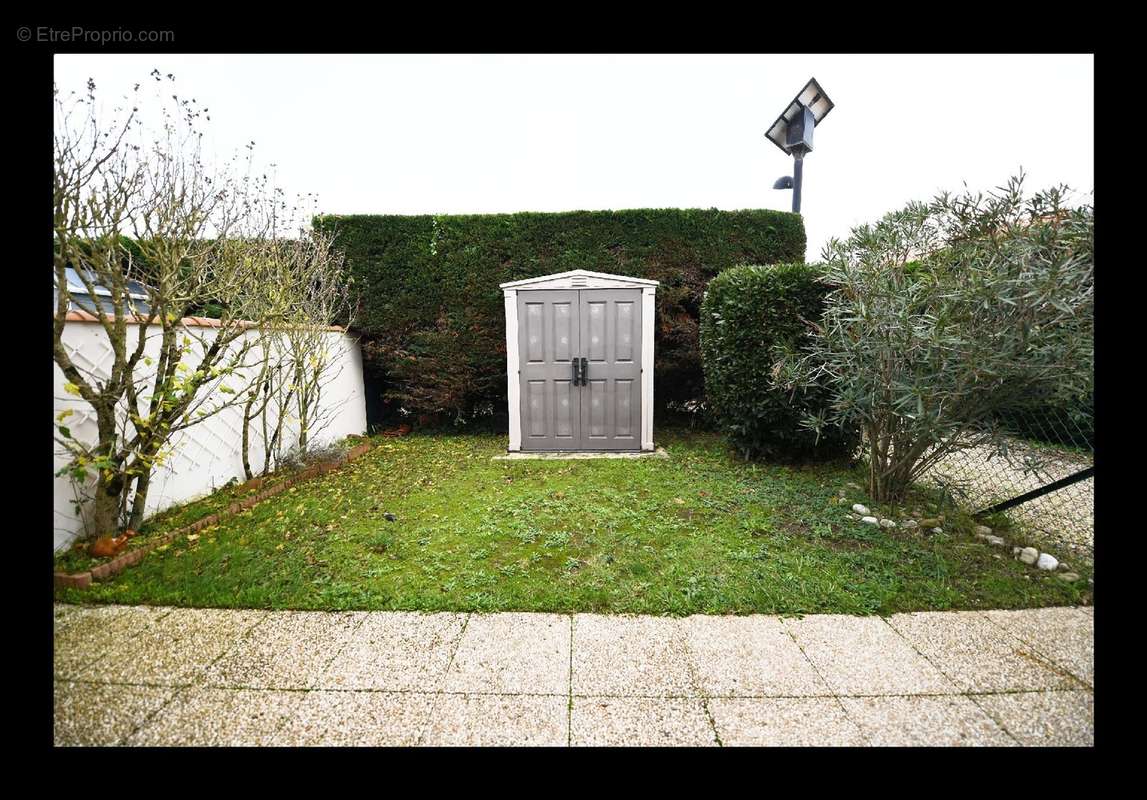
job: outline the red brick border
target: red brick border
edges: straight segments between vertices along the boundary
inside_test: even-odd
[[[349,450],[344,461],[326,463],[313,466],[275,485],[229,505],[224,511],[211,514],[148,543],[118,556],[87,571],[73,574],[54,572],[54,588],[72,588],[85,589],[91,586],[92,581],[106,581],[128,567],[138,563],[149,552],[159,546],[172,542],[179,536],[198,531],[228,517],[248,509],[304,481],[330,472],[365,455],[372,447],[369,440]],[[253,489],[262,489],[265,478],[256,478],[243,485]]]
[[[197,317],[183,317],[180,322],[183,327],[222,327],[223,323],[220,319]],[[96,323],[100,322],[100,318],[95,314],[81,309],[66,312],[65,320],[72,322],[83,322]],[[127,324],[142,324],[148,321],[148,318],[140,315],[131,314],[125,315],[124,319]],[[238,320],[231,323],[241,327],[248,328],[255,327],[256,323],[244,320]],[[346,332],[346,329],[340,326],[324,326],[322,330],[333,332]],[[114,322],[115,318],[114,314],[107,318]],[[151,324],[160,324],[153,320]]]
[[[85,589],[90,587],[92,576],[90,572],[86,572],[71,574],[60,572],[54,573],[54,582],[55,588],[76,588]]]

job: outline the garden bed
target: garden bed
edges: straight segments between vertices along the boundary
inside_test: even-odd
[[[54,558],[54,569],[57,587],[87,588],[93,580],[103,580],[139,562],[146,553],[154,549],[165,549],[177,535],[189,535],[194,542],[200,530],[217,524],[220,520],[249,508],[301,482],[336,469],[346,462],[364,455],[371,445],[360,437],[349,437],[335,446],[340,452],[337,458],[329,458],[280,470],[268,475],[256,477],[243,483],[228,484],[210,495],[188,504],[168,509],[148,519],[122,552],[112,557],[93,557],[87,552],[89,540],[79,540]]]
[[[930,494],[915,495],[908,504],[946,515],[942,534],[859,524],[849,512],[853,502],[866,502],[861,472],[839,465],[800,468],[740,462],[718,435],[659,435],[672,458],[647,460],[497,461],[491,457],[505,449],[504,436],[418,436],[375,440],[372,451],[346,468],[288,488],[279,495],[201,529],[197,537],[177,536],[136,566],[87,591],[59,589],[60,599],[200,607],[658,613],[889,613],[898,611],[1075,605],[1090,600],[1086,577],[1073,583],[1025,565],[971,535],[974,520]],[[882,517],[904,517],[902,509],[872,507]]]

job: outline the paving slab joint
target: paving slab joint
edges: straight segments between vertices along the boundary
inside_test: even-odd
[[[441,683],[433,693],[435,697],[429,715],[420,732],[415,744],[421,746],[435,718],[435,713],[445,694],[442,690],[449,676],[457,653],[460,648],[473,612],[466,612],[462,628],[452,649],[445,669],[441,677]]]
[[[862,727],[850,715],[838,692],[834,689],[825,676],[808,655],[782,617],[781,624],[786,633],[794,643],[813,671],[820,679],[831,694],[831,696],[847,720],[855,726],[859,734],[866,744],[870,744],[871,740]]]
[[[1042,651],[1033,643],[1028,642],[1006,627],[1000,624],[985,612],[979,612],[979,616],[986,620],[1005,635],[1032,651],[1039,663],[1061,677],[1067,678],[1072,682],[1078,684],[1086,690],[1094,692],[1094,687],[1071,671],[1061,666],[1050,656]]]
[[[891,629],[915,652],[923,659],[932,666],[951,683],[959,688],[954,678],[946,672],[935,662],[917,648],[914,643],[892,625],[886,617],[881,620]],[[1004,725],[1002,720],[992,714],[973,696],[965,692],[959,692],[966,697],[983,713],[995,722],[1005,735],[1018,745],[1022,745],[1021,741]]]

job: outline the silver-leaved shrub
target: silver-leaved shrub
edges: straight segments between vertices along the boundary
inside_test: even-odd
[[[1006,446],[996,420],[1003,409],[1016,410],[1056,397],[1068,402],[1088,395],[1093,384],[1093,206],[1088,202],[1071,203],[1071,192],[1064,185],[1025,197],[1022,174],[990,194],[942,194],[929,203],[914,202],[873,224],[856,227],[845,240],[832,240],[824,247],[825,279],[831,286],[820,328],[800,355],[789,358],[775,374],[778,387],[830,386],[831,403],[803,421],[811,429],[853,424],[860,428],[869,469],[869,493],[877,501],[898,501],[911,483],[951,451],[988,444]]]

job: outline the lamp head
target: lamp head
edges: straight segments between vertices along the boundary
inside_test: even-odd
[[[812,78],[780,115],[767,132],[766,137],[787,154],[793,154],[794,149],[803,148],[801,155],[812,150],[812,131],[832,109],[834,105],[816,80]]]

